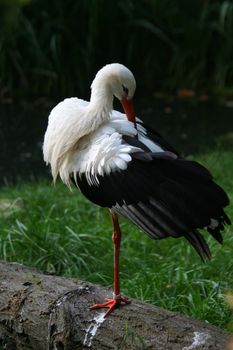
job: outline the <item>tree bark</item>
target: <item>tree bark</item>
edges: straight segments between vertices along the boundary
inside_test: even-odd
[[[102,302],[104,298],[111,296],[112,292],[105,288],[74,279],[42,274],[35,270],[15,263],[0,262],[0,349],[15,350],[27,349],[44,350],[109,349],[123,349],[190,350],[194,349],[203,350],[217,350],[230,349],[231,335],[209,324],[135,300],[128,304],[114,311],[111,315],[104,319],[104,310],[89,311],[89,305]]]

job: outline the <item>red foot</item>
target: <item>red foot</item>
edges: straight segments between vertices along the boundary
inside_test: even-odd
[[[99,304],[95,304],[91,306],[90,307],[91,310],[101,308],[108,308],[108,309],[104,317],[105,317],[111,313],[115,308],[119,307],[121,303],[128,304],[130,303],[130,301],[124,297],[119,297],[121,298],[117,298],[109,299],[107,298],[105,303]]]

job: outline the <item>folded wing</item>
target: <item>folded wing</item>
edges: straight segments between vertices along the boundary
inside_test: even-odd
[[[177,237],[184,236],[194,247],[203,260],[210,257],[210,252],[207,244],[197,229],[207,228],[214,238],[221,243],[222,239],[221,232],[226,224],[231,224],[223,209],[229,202],[227,195],[214,181],[209,171],[197,162],[180,158],[174,149],[166,145],[165,140],[159,152],[152,152],[140,138],[131,137],[127,135],[123,137],[122,142],[139,149],[139,151],[130,154],[131,160],[127,165],[127,169],[117,169],[107,174],[97,175],[98,181],[91,184],[87,180],[85,173],[78,175],[74,181],[84,195],[93,202],[103,207],[108,207],[131,221],[154,239],[161,239],[167,237]],[[160,144],[161,136],[156,134],[154,138],[150,138]]]

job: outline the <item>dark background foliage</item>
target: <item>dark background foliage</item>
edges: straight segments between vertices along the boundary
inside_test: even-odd
[[[126,65],[135,73],[140,93],[146,95],[151,91],[160,90],[173,91],[178,88],[189,88],[207,91],[227,91],[232,94],[233,68],[233,1],[207,0],[188,1],[184,0],[143,0],[139,1],[125,0],[65,0],[0,0],[0,27],[1,31],[0,58],[1,95],[16,98],[39,98],[44,97],[56,100],[64,96],[78,95],[87,96],[92,78],[97,70],[105,64],[112,62],[120,62]]]

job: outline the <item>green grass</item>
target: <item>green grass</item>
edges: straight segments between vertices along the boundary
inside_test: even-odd
[[[113,278],[113,253],[111,237],[111,224],[108,211],[91,204],[82,197],[75,188],[71,193],[63,184],[59,183],[54,186],[48,181],[42,180],[35,183],[26,183],[13,187],[2,187],[0,193],[0,230],[1,234],[0,249],[0,258],[9,261],[16,261],[31,266],[35,266],[43,271],[75,277],[108,286],[112,286]],[[153,241],[131,224],[122,219],[121,223],[123,234],[121,257],[121,283],[124,294],[168,309],[178,311],[209,322],[225,329],[232,329],[232,313],[225,301],[224,294],[227,290],[233,290],[233,232],[231,227],[226,230],[224,236],[224,243],[222,247],[206,234],[213,256],[211,261],[203,264],[191,246],[182,239],[168,239],[160,241]],[[207,166],[214,174],[216,179],[226,190],[233,201],[233,154],[229,151],[218,151],[199,156],[198,160]],[[232,205],[226,210],[232,218]]]

